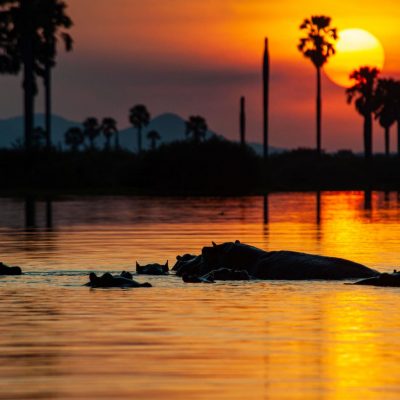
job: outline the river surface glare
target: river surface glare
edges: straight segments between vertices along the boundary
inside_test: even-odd
[[[65,197],[49,203],[43,200],[0,198],[0,261],[10,265],[20,265],[27,274],[20,277],[0,277],[0,399],[172,399],[176,400],[213,399],[400,399],[400,289],[350,286],[342,282],[280,281],[227,282],[210,285],[184,284],[179,277],[133,277],[139,281],[153,283],[153,288],[127,289],[91,289],[84,287],[89,271],[118,273],[125,269],[134,272],[135,261],[174,264],[176,254],[199,253],[203,246],[237,239],[267,250],[285,249],[347,258],[385,272],[400,268],[400,198],[397,193],[324,192],[273,194],[268,197],[218,198],[76,197]]]

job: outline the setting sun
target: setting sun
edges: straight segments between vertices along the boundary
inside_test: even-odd
[[[380,71],[383,68],[385,56],[383,47],[377,38],[367,31],[360,29],[347,29],[339,32],[339,39],[336,46],[336,55],[331,58],[325,68],[325,72],[331,81],[340,86],[347,87],[351,86],[352,82],[349,78],[350,73],[360,67],[365,66],[377,67]]]

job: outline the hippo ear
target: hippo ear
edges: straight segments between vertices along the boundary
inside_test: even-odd
[[[169,264],[167,259],[167,263],[166,261],[165,267],[167,267],[168,269]]]
[[[212,243],[213,247],[217,247],[217,245],[213,240]]]
[[[136,260],[136,268],[140,268],[140,266],[138,262]]]
[[[236,239],[235,244],[240,244],[241,243],[238,239],[237,241]]]
[[[182,257],[179,255],[175,258],[179,261],[179,259],[180,261]]]

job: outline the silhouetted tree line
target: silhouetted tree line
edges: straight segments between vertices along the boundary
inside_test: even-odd
[[[94,117],[88,117],[82,124],[82,126],[72,127],[65,132],[65,142],[73,152],[80,150],[83,146],[92,151],[96,150],[96,140],[100,136],[104,136],[104,150],[120,150],[119,132],[116,120],[110,117],[104,118],[101,123]],[[146,106],[141,104],[131,108],[129,112],[129,122],[136,131],[137,137],[137,153],[139,154],[143,151],[142,140],[142,130],[149,125],[151,119],[151,115]],[[186,138],[198,144],[205,139],[208,131],[208,126],[205,119],[200,116],[190,116],[185,123],[185,132]],[[155,130],[150,130],[147,134],[147,138],[150,143],[150,149],[154,151],[157,147],[157,142],[161,140],[161,136],[159,132]],[[35,149],[43,148],[40,134],[45,131],[41,128],[35,128],[39,135],[34,136]],[[110,145],[114,136],[114,146]]]

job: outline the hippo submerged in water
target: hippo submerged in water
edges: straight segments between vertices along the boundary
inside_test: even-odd
[[[190,255],[178,256],[177,261],[173,269],[179,277],[186,273],[195,276],[201,277],[215,270],[222,268],[227,268],[235,271],[244,270],[252,277],[256,279],[275,280],[338,280],[377,277],[379,272],[357,263],[345,259],[315,255],[290,251],[273,251],[267,252],[258,248],[235,241],[218,245],[214,243],[212,247],[203,247],[201,255],[197,256]]]
[[[189,283],[213,283],[216,281],[237,281],[250,280],[251,278],[246,270],[234,270],[226,268],[221,268],[212,271],[202,276],[192,275],[188,272],[183,272],[182,277],[183,281]]]
[[[138,274],[153,275],[169,275],[169,271],[168,260],[165,265],[157,264],[158,263],[149,264],[145,266],[140,266],[138,262],[136,262],[136,273]]]
[[[151,283],[144,283],[142,284],[137,282],[132,279],[132,274],[124,271],[118,276],[114,276],[109,273],[106,273],[99,277],[94,273],[90,273],[89,278],[90,281],[85,285],[94,288],[112,288],[116,287],[123,288],[128,288],[135,287],[133,288],[144,287],[152,287]]]
[[[13,276],[18,275],[22,275],[22,271],[20,267],[16,266],[8,266],[1,262],[0,263],[0,276],[5,275]]]
[[[354,285],[365,285],[385,287],[400,287],[400,273],[395,270],[392,274],[386,273],[382,273],[377,276],[361,280],[354,283]]]

